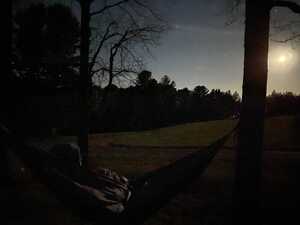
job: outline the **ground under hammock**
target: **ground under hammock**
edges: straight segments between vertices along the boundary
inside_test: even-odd
[[[103,183],[90,171],[81,167],[77,164],[60,165],[56,163],[55,155],[36,147],[30,146],[23,141],[17,140],[5,130],[1,129],[1,140],[9,143],[5,146],[10,150],[13,150],[17,154],[39,179],[43,183],[65,204],[76,212],[83,218],[89,221],[98,222],[104,224],[128,224],[135,225],[142,223],[171,199],[185,188],[194,180],[201,175],[218,151],[224,144],[236,129],[236,128],[207,147],[189,155],[167,166],[146,174],[131,182],[132,186],[132,194],[123,211],[119,213],[114,213],[103,206],[97,197],[81,188],[77,184],[88,186],[95,189],[100,188]]]

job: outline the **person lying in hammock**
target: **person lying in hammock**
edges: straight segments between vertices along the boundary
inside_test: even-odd
[[[180,192],[205,171],[211,161],[231,136],[238,129],[238,125],[225,135],[212,143],[208,146],[186,156],[168,165],[147,173],[133,180],[128,181],[128,179],[108,169],[101,169],[96,174],[82,167],[79,147],[73,144],[62,144],[54,146],[47,150],[45,146],[41,148],[40,143],[31,142],[12,134],[9,130],[2,127],[0,122],[0,139],[5,151],[13,151],[32,171],[39,180],[48,187],[50,191],[56,194],[57,198],[74,210],[84,219],[101,224],[105,223],[110,225],[123,224],[139,225],[156,212],[171,199]]]
[[[131,187],[128,179],[109,169],[105,168],[99,168],[95,174],[99,180],[103,184],[101,188],[95,188],[91,186],[85,185],[75,181],[73,183],[83,190],[91,194],[98,199],[105,208],[113,212],[118,213],[122,212],[125,208],[125,205],[131,197]],[[82,160],[79,147],[76,144],[70,143],[66,144],[57,144],[53,146],[50,150],[51,153],[55,155],[57,159],[57,163],[64,165],[71,164],[76,164],[80,166],[82,165]]]

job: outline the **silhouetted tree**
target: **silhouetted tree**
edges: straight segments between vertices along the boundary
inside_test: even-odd
[[[42,3],[30,5],[28,8],[16,12],[14,19],[15,28],[14,31],[13,59],[12,64],[14,68],[15,76],[23,80],[28,80],[32,82],[41,82],[53,87],[64,86],[74,86],[75,80],[77,79],[75,70],[77,61],[75,56],[79,39],[79,23],[68,7],[60,4],[55,4],[46,6]]]
[[[272,94],[267,97],[266,114],[269,116],[290,115],[295,115],[300,114],[300,96],[292,93],[291,92],[281,93],[274,91],[273,90]]]
[[[261,195],[262,152],[266,92],[268,61],[268,48],[269,34],[270,12],[271,8],[275,6],[286,6],[298,13],[300,9],[296,3],[285,1],[272,1],[246,0],[246,15],[245,38],[245,49],[244,70],[243,91],[241,115],[239,126],[238,147],[235,192],[235,224],[257,224],[260,217]]]
[[[186,122],[190,120],[190,110],[192,106],[191,97],[191,92],[187,89],[189,88],[178,89],[176,96],[176,109],[177,113],[176,117],[176,121]]]
[[[101,118],[97,117],[97,111],[93,112],[93,118],[92,127],[93,131],[114,131],[137,130],[142,130],[180,123],[198,121],[212,120],[229,118],[238,113],[238,107],[240,103],[239,96],[231,95],[230,91],[224,92],[218,89],[209,91],[205,86],[198,86],[192,92],[186,88],[177,90],[173,81],[165,74],[158,83],[150,71],[142,71],[137,77],[135,86],[131,86],[127,88],[122,88],[112,85],[110,91],[110,97],[107,103],[107,109]],[[106,91],[101,89],[100,92]]]
[[[112,85],[113,79],[117,76],[123,76],[127,73],[136,72],[133,68],[139,60],[134,54],[132,47],[133,41],[140,41],[148,49],[146,43],[152,43],[154,39],[150,38],[149,34],[157,32],[157,26],[141,24],[145,21],[146,15],[146,11],[154,16],[154,13],[147,4],[136,0],[104,1],[100,8],[93,11],[90,10],[93,0],[78,0],[81,6],[81,25],[82,29],[81,36],[81,56],[80,75],[81,79],[80,86],[80,94],[81,98],[80,109],[81,115],[80,130],[78,140],[83,156],[83,164],[86,165],[88,152],[88,131],[89,121],[88,96],[91,90],[92,76],[96,73],[104,74],[108,73],[108,86]],[[109,22],[105,25],[104,31],[100,36],[100,40],[98,46],[92,56],[92,61],[89,63],[90,38],[91,36],[90,21],[93,16],[102,16],[102,21]],[[106,43],[108,43],[108,57],[106,58],[100,54]],[[107,108],[102,104],[103,109],[99,112],[100,118]],[[125,16],[127,17],[126,21],[128,21],[127,25],[121,23]],[[106,100],[108,88],[103,96],[103,103]],[[111,16],[110,21],[103,18],[107,15]],[[134,63],[127,62],[129,58],[133,59]],[[120,10],[119,13],[114,14],[113,10]],[[102,59],[108,59],[108,64],[107,61]],[[97,68],[94,68],[96,64]]]
[[[160,119],[157,121],[160,125],[165,125],[170,124],[174,122],[176,110],[176,83],[170,79],[167,75],[164,75],[161,79],[159,85],[159,90],[158,97],[159,107],[157,108],[158,112],[157,117]]]
[[[149,71],[144,70],[143,72],[142,70],[142,72],[138,74],[136,81],[137,86],[141,87],[142,88],[146,88],[148,85],[152,77],[152,73]]]
[[[298,26],[300,22],[300,18],[286,21],[284,21],[280,18],[277,18],[275,16],[272,22],[274,25],[273,27],[274,33],[271,33],[271,41],[278,42],[276,43],[298,42],[299,44],[300,37],[300,33],[298,27]],[[287,7],[291,9],[293,11],[297,13],[297,10],[299,14],[298,4],[299,4],[294,2],[296,1],[273,1],[273,6],[278,7]]]
[[[3,11],[3,18],[1,21],[2,28],[3,27],[9,28],[7,32],[3,32],[2,39],[4,46],[7,45],[2,50],[2,56],[3,60],[2,69],[4,71],[1,75],[0,80],[1,85],[0,90],[1,107],[2,109],[0,114],[1,116],[0,122],[3,123],[3,121],[8,122],[9,117],[9,113],[12,113],[8,109],[11,107],[10,98],[7,98],[8,94],[6,91],[13,87],[11,78],[12,72],[10,59],[11,61],[12,27],[12,1],[8,1],[2,6],[6,8]],[[0,166],[1,192],[4,194],[6,190],[11,190],[12,181],[9,175],[9,167],[7,147],[5,143],[8,141],[6,135],[0,129]],[[4,204],[8,203],[4,197]],[[12,97],[14,100],[14,93],[12,93]],[[2,211],[5,215],[6,210]]]
[[[10,61],[12,72],[9,77],[11,84],[11,90],[15,90],[11,93],[9,100],[9,117],[11,122],[9,127],[16,130],[24,135],[40,135],[42,130],[50,133],[50,128],[62,125],[58,123],[59,119],[65,112],[62,107],[59,115],[58,105],[48,98],[44,99],[40,96],[52,96],[53,98],[63,92],[72,92],[78,81],[78,64],[77,60],[79,35],[79,23],[77,19],[73,14],[69,7],[59,4],[46,5],[42,3],[26,5],[24,1],[18,1],[19,4],[14,4],[12,22],[13,26],[12,33],[11,56]],[[62,98],[58,98],[59,103]],[[54,110],[57,114],[52,114]],[[46,109],[52,109],[48,112]]]
[[[88,144],[89,122],[89,110],[88,105],[89,93],[91,86],[91,79],[89,75],[89,61],[90,39],[90,6],[93,0],[78,0],[80,4],[81,8],[81,22],[80,45],[80,60],[79,97],[79,113],[80,111],[79,129],[78,142],[80,149],[82,157],[82,165],[87,168],[88,154]]]
[[[201,98],[205,97],[208,93],[209,91],[205,86],[201,86],[199,85],[194,88],[194,93],[193,91],[194,95],[195,95]]]

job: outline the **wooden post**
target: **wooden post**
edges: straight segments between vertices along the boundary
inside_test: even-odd
[[[251,225],[256,224],[260,224],[261,190],[262,161],[265,105],[268,67],[269,24],[270,22],[270,0],[263,1],[259,0],[246,0],[246,13],[245,36],[244,71],[243,85],[242,106],[238,139],[238,145],[236,171],[236,178],[234,194],[234,216],[235,224]]]
[[[80,116],[79,120],[80,126],[79,130],[78,143],[81,151],[82,159],[82,165],[87,167],[88,159],[88,144],[89,122],[89,103],[88,105],[89,97],[89,91],[91,83],[89,73],[89,61],[90,27],[89,22],[90,24],[90,7],[92,0],[80,0],[81,8],[81,31],[80,54],[80,68],[79,91],[79,98],[80,102],[79,104]]]

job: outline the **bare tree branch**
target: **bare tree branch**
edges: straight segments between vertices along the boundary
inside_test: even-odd
[[[143,3],[138,0],[133,0],[136,4],[140,6],[146,10],[148,10],[152,15],[153,16],[157,19],[161,21],[162,21],[161,17],[153,10],[147,5]]]
[[[298,34],[295,34],[291,36],[288,38],[281,40],[276,39],[272,39],[270,40],[278,43],[286,43],[290,41],[294,40],[298,38],[300,38],[300,33],[296,33]]]
[[[284,23],[283,24],[281,20],[276,26],[273,26],[273,29],[275,29],[278,38],[271,38],[270,40],[274,42],[281,43],[286,43],[300,38],[300,34],[297,30],[297,32],[292,32],[294,26],[299,24],[300,22],[299,20],[292,20],[294,21],[289,21]],[[299,14],[300,12],[300,5],[294,2],[290,1],[276,1],[276,0],[271,3],[271,7],[283,7],[288,8],[293,12]],[[287,37],[283,38],[284,37],[279,37],[283,35],[286,36],[287,33],[289,33]]]
[[[92,58],[92,62],[91,60],[89,71],[91,72],[94,65],[95,65],[96,61],[97,58],[105,42],[106,41],[110,38],[116,35],[117,34],[113,34],[109,35],[110,29],[115,23],[114,21],[110,23],[107,27],[103,37],[100,42],[97,49]]]
[[[98,75],[99,76],[106,76],[108,84],[104,86],[109,88],[115,79],[122,78],[128,78],[132,75],[138,73],[142,67],[141,59],[137,55],[140,50],[145,51],[149,54],[150,50],[150,46],[158,44],[156,41],[159,37],[160,33],[164,31],[165,27],[162,22],[150,7],[143,2],[138,0],[120,0],[112,4],[106,3],[110,1],[104,0],[104,7],[101,9],[89,14],[92,15],[97,15],[101,14],[104,16],[102,21],[106,24],[110,21],[114,21],[114,24],[108,24],[103,31],[104,35],[98,35],[99,41],[98,45],[91,58],[90,67],[90,76]],[[150,13],[145,13],[146,10]]]
[[[293,27],[293,26],[300,25],[300,20],[292,20],[294,21],[289,21],[288,23],[277,25],[273,25],[273,28],[279,30],[287,30]]]
[[[107,10],[111,9],[112,8],[116,7],[129,1],[130,0],[121,0],[121,1],[111,4],[106,5],[101,9],[90,13],[90,16],[93,16],[101,14]]]
[[[275,1],[277,0],[273,1],[272,6],[273,7],[286,7],[288,8],[295,13],[300,14],[300,5],[295,2],[287,1]]]

